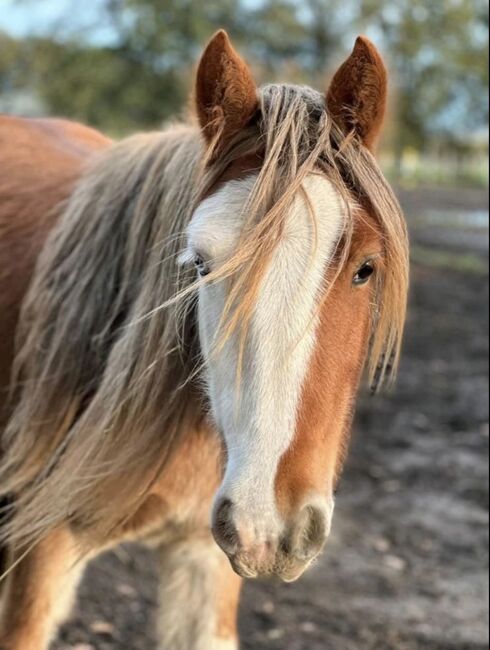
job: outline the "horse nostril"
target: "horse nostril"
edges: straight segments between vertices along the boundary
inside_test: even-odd
[[[212,530],[214,538],[222,550],[229,555],[236,553],[239,545],[239,539],[238,532],[233,522],[232,514],[234,506],[232,502],[228,499],[224,499],[216,506],[214,514]]]
[[[308,527],[305,536],[305,541],[310,547],[310,552],[315,553],[319,553],[323,547],[327,536],[327,519],[325,513],[320,509],[313,507],[309,507],[308,510],[310,515]]]
[[[317,556],[322,549],[325,543],[327,535],[327,517],[324,511],[314,506],[308,506],[302,510],[299,519],[296,523],[289,541],[284,545],[284,549],[292,553],[299,559],[308,561]]]

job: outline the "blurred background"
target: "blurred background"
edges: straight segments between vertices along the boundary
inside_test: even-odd
[[[166,121],[186,114],[194,66],[205,42],[216,29],[225,26],[261,81],[283,80],[326,88],[329,75],[349,52],[358,33],[367,33],[383,51],[391,72],[391,117],[379,155],[405,209],[412,237],[412,295],[404,358],[397,388],[389,395],[361,398],[351,455],[339,496],[335,532],[324,559],[297,585],[257,584],[247,586],[241,616],[243,650],[482,650],[488,648],[488,41],[488,1],[484,0],[133,0],[0,0],[0,112],[35,116],[56,115],[81,120],[117,138],[143,129],[160,128]],[[151,625],[156,593],[154,559],[145,551],[126,547],[101,559],[90,569],[73,619],[64,628],[56,650],[153,650]]]

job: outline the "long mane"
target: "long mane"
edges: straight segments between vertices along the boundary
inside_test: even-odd
[[[23,307],[13,381],[16,408],[2,440],[4,455],[0,463],[0,492],[17,494],[16,515],[5,531],[10,540],[27,544],[68,519],[95,539],[103,540],[124,517],[134,511],[166,465],[179,440],[206,414],[193,379],[199,360],[194,299],[196,285],[191,275],[179,271],[176,259],[183,246],[184,233],[198,199],[217,183],[229,165],[245,156],[257,156],[263,161],[249,202],[242,244],[233,259],[205,281],[230,280],[230,300],[224,316],[223,337],[248,323],[256,291],[282,227],[285,212],[308,172],[326,173],[346,200],[365,204],[376,217],[384,236],[387,273],[379,290],[370,366],[372,376],[380,363],[383,374],[390,359],[398,360],[405,313],[408,281],[406,229],[399,205],[372,156],[354,138],[346,138],[327,115],[323,96],[302,86],[265,86],[260,92],[260,118],[218,151],[205,152],[196,126],[174,126],[165,132],[130,138],[112,147],[81,180],[44,249]],[[343,239],[346,251],[355,225],[355,213],[349,210]]]

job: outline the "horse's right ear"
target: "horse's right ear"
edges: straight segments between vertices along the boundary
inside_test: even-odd
[[[199,64],[197,75],[195,93],[197,113],[204,135],[209,142],[219,135],[224,138],[230,138],[247,124],[257,109],[258,103],[256,86],[251,73],[247,65],[234,49],[227,34],[223,29],[216,33],[207,46]]]

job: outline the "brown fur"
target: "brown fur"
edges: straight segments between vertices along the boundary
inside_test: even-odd
[[[353,236],[349,259],[322,304],[319,315],[318,337],[303,392],[298,418],[295,440],[281,461],[276,480],[277,499],[283,513],[288,517],[300,508],[309,494],[323,494],[325,490],[334,491],[338,480],[345,455],[354,406],[354,402],[362,371],[367,354],[372,315],[372,305],[375,300],[373,284],[360,287],[352,287],[352,278],[365,259],[376,255],[377,273],[383,274],[383,241],[377,225],[368,212],[362,211],[359,215]],[[344,323],[351,323],[347,329]]]
[[[384,374],[391,356],[398,360],[405,311],[407,284],[407,238],[399,206],[370,153],[360,140],[371,147],[381,111],[355,93],[341,98],[355,117],[353,138],[331,120],[321,94],[291,86],[268,86],[256,91],[247,68],[220,32],[205,52],[198,75],[196,99],[207,150],[194,126],[175,127],[162,134],[138,136],[111,147],[104,137],[66,123],[17,122],[18,131],[0,157],[11,173],[0,178],[0,268],[2,324],[11,346],[0,350],[0,367],[5,385],[10,370],[14,329],[19,340],[12,385],[16,406],[1,440],[6,456],[0,460],[1,492],[16,492],[16,517],[5,527],[4,538],[19,545],[15,557],[35,542],[30,558],[14,567],[9,579],[0,650],[44,650],[43,629],[54,619],[55,605],[42,612],[43,594],[57,590],[64,547],[69,556],[72,538],[95,552],[122,539],[144,538],[163,549],[162,571],[178,584],[183,567],[174,565],[184,549],[201,584],[219,586],[213,594],[217,637],[234,638],[239,583],[218,560],[211,575],[204,574],[190,548],[194,539],[201,550],[211,543],[208,520],[210,504],[221,477],[220,449],[215,432],[208,424],[199,385],[195,382],[197,350],[196,315],[191,300],[199,285],[189,275],[175,276],[175,257],[182,248],[184,230],[198,201],[225,181],[260,167],[239,249],[233,258],[203,281],[229,279],[231,290],[222,325],[222,341],[238,329],[244,342],[258,287],[282,230],[284,216],[308,173],[325,173],[348,203],[361,203],[367,212],[349,209],[341,247],[320,312],[319,340],[304,390],[295,443],[284,458],[276,481],[281,510],[290,513],[310,488],[336,480],[352,403],[372,333],[371,375],[385,352]],[[383,259],[373,291],[352,288],[351,281],[360,257],[378,251]],[[355,84],[365,85],[364,63],[375,65],[363,42],[356,46]],[[329,95],[335,112],[339,96],[337,76]],[[167,620],[168,634],[186,635]],[[341,77],[349,88],[348,65]],[[16,142],[26,143],[19,159]],[[38,580],[39,588],[30,590],[30,580]],[[226,602],[222,596],[229,588],[233,596]],[[7,613],[17,610],[25,613],[20,618]],[[9,161],[22,161],[15,170]],[[20,324],[16,320],[23,300]]]
[[[211,40],[202,57],[199,66],[196,83],[196,107],[201,126],[206,137],[211,141],[218,133],[223,139],[228,139],[246,126],[258,108],[258,101],[256,88],[251,72],[246,64],[233,48],[226,32],[220,30]]]
[[[68,197],[87,157],[92,153],[108,146],[110,141],[99,133],[81,125],[62,120],[29,120],[0,114],[0,194],[2,202],[0,213],[0,432],[7,418],[6,396],[14,351],[14,335],[19,313],[19,307],[32,275],[34,265],[50,230],[60,214],[55,208]]]
[[[34,551],[15,567],[7,579],[4,607],[0,609],[0,650],[44,650],[57,632],[57,628],[70,611],[77,585],[86,562],[79,561],[75,540],[67,527],[52,532]],[[13,553],[12,562],[18,561],[19,557]]]
[[[346,134],[352,132],[361,139],[368,148],[373,149],[379,136],[385,115],[387,99],[387,73],[386,68],[376,48],[366,37],[359,37],[352,53],[340,68],[335,75],[327,95],[327,105],[332,116]]]
[[[14,356],[15,335],[21,304],[31,278],[36,260],[51,229],[59,216],[59,206],[69,195],[87,159],[96,152],[110,144],[108,139],[90,128],[64,120],[47,119],[29,120],[0,114],[0,194],[1,200],[0,223],[0,444],[2,430],[9,417],[11,406],[8,398],[10,374]],[[7,553],[0,543],[0,575],[6,567]],[[0,502],[0,509],[9,507],[11,501],[4,500]],[[0,529],[4,517],[0,514]]]
[[[202,414],[198,393],[190,380],[195,369],[196,336],[192,310],[186,310],[183,343],[176,325],[179,310],[174,291],[180,298],[194,294],[197,286],[183,276],[180,284],[174,282],[174,257],[182,248],[182,233],[197,200],[239,161],[259,155],[264,141],[263,162],[249,208],[250,215],[239,250],[218,272],[220,278],[230,277],[231,289],[227,308],[223,314],[224,340],[237,327],[244,332],[254,305],[254,297],[282,228],[283,216],[306,174],[316,170],[326,174],[348,198],[344,177],[360,185],[352,190],[367,203],[382,232],[387,273],[380,275],[377,326],[374,330],[372,368],[384,352],[398,356],[406,301],[406,234],[397,204],[372,158],[354,143],[346,144],[339,155],[330,140],[341,137],[328,120],[321,95],[300,88],[271,86],[261,90],[261,112],[265,123],[249,127],[231,141],[220,157],[200,173],[199,162],[202,151],[194,129],[187,127],[130,139],[108,150],[79,184],[39,264],[39,270],[26,301],[16,373],[21,382],[30,381],[7,431],[9,454],[1,470],[3,485],[21,495],[22,505],[13,523],[17,537],[32,537],[61,524],[68,514],[77,526],[103,538],[119,525],[119,518],[138,509],[146,493],[170,459],[178,439]],[[342,269],[350,250],[355,214],[349,216],[338,269]],[[177,191],[163,190],[171,187],[170,172],[183,181]],[[53,458],[47,478],[42,474],[47,458]],[[151,241],[156,242],[149,257],[144,246]],[[270,139],[268,151],[267,140],[256,131],[262,128]],[[51,337],[51,323],[57,323],[56,335]],[[80,469],[80,458],[86,459],[83,473]],[[100,444],[100,430],[104,430],[104,445]],[[53,291],[53,277],[58,281],[57,291]],[[213,272],[205,281],[218,279]],[[30,484],[37,475],[40,483]],[[107,502],[106,493],[115,495]]]

